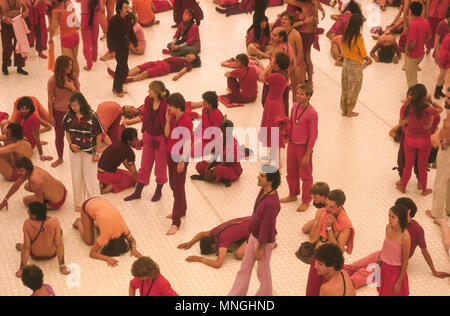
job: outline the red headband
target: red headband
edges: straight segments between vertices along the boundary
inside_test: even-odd
[[[186,9],[184,12],[184,13],[188,13],[191,17],[193,16],[192,12],[190,10]]]

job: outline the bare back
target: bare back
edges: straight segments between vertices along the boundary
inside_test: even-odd
[[[34,169],[29,179],[29,184],[32,191],[36,193],[36,190],[41,190],[44,199],[49,201],[53,203],[58,203],[63,197],[65,188],[62,182],[56,179],[46,171],[43,169],[38,167],[34,167]]]
[[[24,157],[31,159],[32,152],[32,148],[30,143],[28,141],[24,140],[20,140],[10,145],[13,145],[12,150],[12,155],[14,160]]]
[[[45,222],[43,226],[42,226],[42,221],[31,220],[27,220],[24,225],[24,229],[28,235],[30,241],[34,241],[31,245],[31,251],[35,256],[44,257],[50,257],[56,254],[56,233],[59,228],[59,222],[56,218],[48,217]],[[43,231],[39,233],[41,226],[43,227]],[[35,241],[36,236],[39,237]]]
[[[310,2],[306,1],[297,1],[297,6],[301,8],[305,18],[311,17],[317,17],[318,9],[318,7],[317,0],[311,0]],[[314,21],[310,23],[304,24],[302,31],[302,33],[310,33],[314,31],[315,23],[317,23],[315,20]]]
[[[320,293],[321,296],[356,296],[356,291],[354,287],[353,283],[346,271],[341,270],[336,272],[330,281],[322,285]]]

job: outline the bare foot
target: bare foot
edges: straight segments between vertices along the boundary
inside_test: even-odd
[[[405,187],[404,189],[401,185],[396,185],[396,189],[402,193],[406,193]]]
[[[401,185],[402,181],[401,179],[397,181],[396,184],[397,185]]]
[[[432,193],[432,189],[425,189],[427,190],[423,190],[421,194],[422,196],[426,196]]]
[[[434,220],[437,218],[433,216],[431,212],[431,210],[427,210],[425,213],[428,217]]]
[[[436,218],[435,220],[434,218],[434,223],[440,226],[445,225],[447,225],[448,219],[446,218]]]
[[[15,247],[17,251],[22,251],[23,247],[23,244],[21,243],[17,243]]]
[[[342,115],[343,116],[347,116],[347,113],[346,112],[342,112],[341,116]]]
[[[167,232],[166,235],[173,235],[178,231],[178,227],[174,225],[173,224]]]
[[[82,68],[87,71],[91,70],[92,68],[93,67],[85,66]]]
[[[302,203],[297,209],[296,211],[299,212],[304,212],[308,209],[309,205],[309,203]]]
[[[79,222],[82,220],[79,218],[77,218],[73,224],[72,226],[74,229],[78,229]]]
[[[125,95],[124,91],[123,91],[119,93],[117,91],[113,91],[114,94],[118,97],[123,97]]]
[[[355,112],[352,111],[352,112],[347,113],[347,117],[355,117],[359,115],[359,113]]]
[[[298,200],[297,199],[297,197],[295,196],[287,196],[289,197],[282,198],[280,201],[280,203],[286,203],[294,201]]]
[[[166,216],[166,218],[171,219],[172,219],[172,214],[170,214]]]
[[[41,145],[43,146],[48,144],[48,142],[46,141],[40,141]]]
[[[58,158],[58,159],[50,165],[54,168],[58,166],[63,163],[63,159],[62,158]]]

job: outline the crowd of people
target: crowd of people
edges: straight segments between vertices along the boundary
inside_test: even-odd
[[[263,86],[261,121],[257,138],[268,153],[257,176],[259,191],[252,211],[195,235],[191,241],[177,245],[181,249],[189,249],[198,241],[203,255],[218,253],[216,260],[198,256],[188,256],[186,262],[198,262],[219,269],[231,250],[242,263],[228,296],[247,296],[254,263],[258,263],[257,273],[260,285],[256,295],[273,296],[270,262],[273,250],[276,255],[277,219],[284,203],[298,202],[297,212],[305,212],[314,204],[316,215],[301,228],[310,240],[302,244],[296,255],[302,261],[310,265],[306,296],[355,296],[356,289],[368,284],[368,265],[378,264],[380,271],[377,288],[380,296],[409,295],[408,262],[418,245],[433,275],[439,278],[449,278],[449,273],[437,271],[426,245],[424,229],[413,219],[418,210],[413,200],[405,197],[396,200],[387,213],[386,238],[380,250],[352,264],[344,263],[344,252],[353,253],[357,231],[344,207],[347,195],[340,189],[330,190],[328,183],[313,180],[314,147],[319,135],[320,111],[309,102],[321,85],[315,77],[311,51],[318,48],[318,36],[325,31],[320,29],[319,10],[325,16],[323,4],[317,0],[251,1],[216,1],[218,13],[231,15],[254,11],[252,24],[245,34],[247,50],[221,64],[234,70],[225,73],[228,95],[206,90],[200,103],[184,100],[182,83],[171,93],[163,81],[153,79],[174,72],[173,82],[202,64],[201,27],[204,16],[198,1],[116,0],[81,0],[81,20],[79,24],[72,0],[25,0],[16,1],[0,0],[1,33],[3,53],[2,72],[6,81],[14,50],[14,63],[20,75],[31,75],[23,69],[33,45],[39,57],[48,61],[54,73],[47,82],[48,102],[47,110],[34,96],[18,96],[11,113],[1,113],[0,174],[13,185],[3,195],[0,210],[8,208],[8,201],[22,186],[32,194],[22,197],[29,216],[23,225],[23,242],[15,245],[21,256],[17,277],[38,296],[56,295],[50,285],[44,283],[42,270],[37,265],[28,265],[28,260],[51,260],[57,256],[61,275],[71,274],[65,263],[62,227],[57,218],[48,216],[46,211],[60,209],[71,195],[77,217],[72,226],[86,245],[91,246],[89,256],[115,268],[119,261],[113,258],[128,252],[137,259],[132,266],[129,294],[145,296],[158,295],[178,295],[161,273],[157,263],[137,250],[138,243],[117,207],[107,197],[131,188],[135,191],[123,199],[131,207],[149,184],[153,168],[157,185],[150,202],[161,201],[164,185],[168,182],[173,195],[173,207],[167,217],[172,222],[165,235],[177,234],[189,208],[186,196],[187,172],[192,158],[200,158],[190,179],[223,184],[227,188],[244,175],[243,161],[255,153],[233,135],[234,122],[218,108],[220,104],[230,108],[256,102],[259,84]],[[404,52],[407,93],[399,112],[398,124],[389,134],[400,143],[397,168],[401,177],[395,187],[404,194],[414,167],[422,196],[433,194],[433,206],[425,213],[441,228],[445,249],[449,252],[450,234],[446,216],[450,215],[450,99],[450,11],[447,0],[404,1],[393,23],[384,29],[373,28],[376,44],[368,55],[361,30],[365,22],[359,2],[352,0],[342,5],[335,24],[326,34],[331,43],[331,55],[342,68],[340,108],[343,117],[354,118],[360,114],[355,111],[362,86],[364,69],[372,63],[398,63]],[[105,69],[113,79],[111,93],[119,99],[128,94],[123,85],[149,78],[148,95],[140,107],[122,105],[114,101],[86,100],[80,85],[84,71],[90,71],[97,60],[100,27],[106,39],[108,51],[100,60],[116,59],[116,69]],[[171,57],[145,63],[129,69],[128,54],[144,54],[147,45],[143,27],[159,27],[155,13],[173,9],[175,36],[161,51]],[[72,188],[33,163],[32,157],[36,147],[41,161],[53,161],[50,167],[57,168],[63,164],[65,145],[69,150]],[[436,60],[438,77],[434,94],[430,96],[418,79],[419,66],[425,55],[432,53]],[[45,154],[40,135],[54,129],[57,160]],[[277,19],[271,22],[264,13],[266,6],[283,6]],[[80,68],[78,61],[79,33],[80,28],[86,66]],[[428,164],[437,164],[434,187],[427,182]],[[284,199],[278,196],[284,170],[289,193]],[[62,54],[54,60],[54,38],[59,33]],[[136,167],[136,150],[142,150],[140,168]],[[281,150],[286,147],[287,160],[281,161]],[[128,126],[141,123],[140,130]],[[202,107],[201,115],[192,110]],[[443,97],[445,106],[436,101]],[[194,129],[194,119],[201,123]],[[94,111],[91,105],[100,102]],[[261,59],[269,59],[267,66]]]

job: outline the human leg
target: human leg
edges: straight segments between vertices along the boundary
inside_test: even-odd
[[[450,179],[450,169],[448,167],[450,160],[450,149],[440,150],[439,149],[437,157],[437,169],[435,174],[435,178],[433,190],[433,200],[432,204],[431,213],[434,218],[444,218],[445,214],[445,210],[447,207],[447,214],[449,214],[448,210],[450,210],[450,187],[449,183]]]
[[[422,195],[426,195],[430,193],[431,193],[431,189],[427,189],[427,169],[428,159],[430,155],[431,147],[431,140],[428,136],[428,138],[425,138],[421,139],[421,145],[419,149],[418,147],[417,157],[417,161],[419,177],[419,181],[422,191]]]
[[[127,63],[128,59],[128,50],[124,51],[117,51],[115,56],[117,64],[116,67],[113,86],[113,91],[114,91],[120,95],[123,91],[123,84],[126,78],[127,78],[128,72],[129,71]]]
[[[450,256],[450,229],[448,225],[448,221],[447,218],[443,218],[441,219],[435,219],[434,222],[435,223],[440,226],[442,234],[443,242],[446,251]]]
[[[100,196],[100,187],[99,189],[96,173],[97,175],[97,163],[93,161],[93,155],[82,152],[82,169],[78,171],[82,174],[83,180],[86,190],[87,198],[91,198],[95,197]]]
[[[405,137],[404,143],[405,161],[405,167],[403,171],[401,187],[400,188],[403,194],[405,190],[411,176],[412,170],[417,153],[417,150],[415,141],[413,138]]]
[[[247,294],[252,272],[255,261],[254,254],[256,250],[257,246],[257,239],[252,235],[250,235],[246,249],[245,254],[242,260],[240,268],[236,276],[231,290],[228,294],[228,296],[244,296]]]
[[[297,200],[297,197],[300,193],[300,173],[299,175],[301,158],[299,158],[299,145],[294,144],[289,141],[287,149],[287,174],[286,178],[289,188],[289,196],[279,201],[283,203]]]
[[[53,110],[53,116],[55,120],[55,127],[54,125],[55,133],[55,146],[57,151],[58,157],[56,161],[51,164],[52,168],[57,166],[63,162],[64,144],[65,131],[62,128],[62,122],[66,112]]]
[[[272,283],[271,273],[270,266],[270,262],[272,250],[274,246],[274,243],[269,243],[265,245],[262,256],[258,262],[257,269],[257,276],[260,282],[260,286],[256,293],[256,296],[273,296]],[[257,244],[259,247],[259,242]]]
[[[7,180],[11,179],[13,174],[13,169],[7,157],[2,155],[0,155],[0,174]]]

